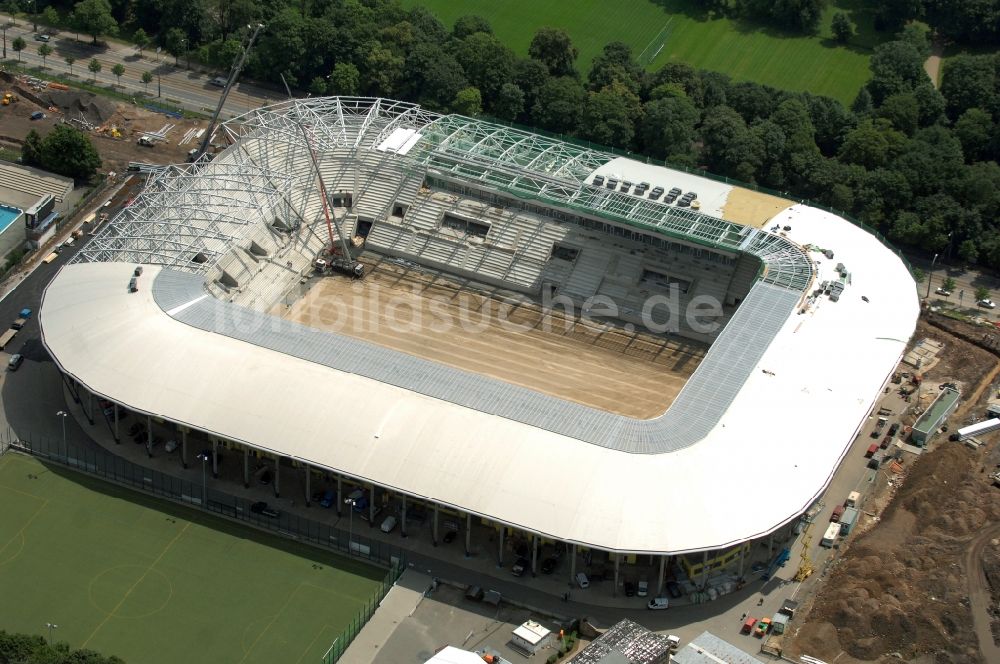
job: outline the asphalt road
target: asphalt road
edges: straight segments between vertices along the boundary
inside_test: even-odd
[[[174,65],[174,58],[165,53],[157,55],[154,50],[146,50],[141,57],[134,46],[110,40],[101,46],[93,46],[85,35],[78,40],[74,33],[60,32],[53,35],[48,43],[54,50],[44,61],[38,54],[38,47],[43,43],[36,40],[32,24],[19,19],[16,25],[6,29],[7,59],[21,62],[23,66],[44,67],[55,73],[89,82],[96,78],[96,84],[105,87],[114,86],[119,91],[154,104],[158,101],[210,115],[217,105],[222,89],[207,83],[212,77],[225,76],[227,72],[202,73],[185,69],[185,61],[181,58],[179,67]],[[247,83],[237,83],[233,88],[223,109],[222,118],[228,119],[252,109],[284,98],[284,94]],[[140,76],[147,70],[159,79],[159,100],[157,93],[157,79],[148,85],[148,94]],[[27,47],[18,54],[11,49],[12,40],[19,36],[27,41]],[[88,62],[95,58],[101,63],[102,69],[96,76],[87,69]],[[125,72],[119,81],[111,72],[113,66],[119,63],[125,67]],[[0,13],[0,25],[12,22],[9,16]],[[77,60],[71,69],[64,60],[67,55]]]

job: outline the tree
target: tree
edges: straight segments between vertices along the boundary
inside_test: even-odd
[[[474,116],[482,113],[482,97],[480,91],[474,87],[468,87],[459,91],[456,95],[453,101],[452,106],[455,112],[463,115]]]
[[[92,80],[96,81],[96,77],[98,73],[102,70],[102,65],[95,57],[88,64],[88,69],[93,75]]]
[[[455,38],[460,40],[464,39],[470,35],[480,32],[491,34],[493,33],[492,27],[486,19],[477,15],[466,15],[460,17],[456,20],[452,30],[452,34]]]
[[[49,5],[44,8],[41,15],[41,21],[51,27],[56,27],[59,23],[59,15],[55,7]]]
[[[529,56],[533,59],[543,63],[552,77],[571,76],[576,76],[575,61],[578,55],[578,50],[573,44],[567,32],[562,29],[543,27],[536,32],[529,46]]]
[[[609,145],[621,148],[630,148],[635,132],[635,122],[641,114],[641,107],[638,97],[631,93],[622,83],[615,83],[596,92],[589,92],[582,109],[577,133],[581,136],[602,145]]]
[[[13,39],[11,47],[18,55],[18,62],[22,61],[21,60],[21,52],[26,48],[27,44],[25,40],[19,36]]]
[[[961,143],[966,161],[971,162],[979,160],[988,150],[994,127],[993,119],[989,113],[979,108],[970,108],[963,113],[954,124],[954,133]]]
[[[525,96],[522,90],[514,83],[505,83],[501,88],[493,104],[493,112],[496,117],[502,120],[513,121],[523,112],[525,105]]]
[[[664,158],[690,152],[695,133],[695,128],[700,116],[698,110],[687,96],[670,96],[648,102],[645,106],[645,112],[641,122],[639,132],[643,151],[653,157]]]
[[[121,76],[125,73],[125,69],[124,65],[120,63],[116,63],[112,68],[112,74],[116,77],[117,81],[117,85],[121,86],[120,85],[120,80]]]
[[[114,36],[118,31],[118,24],[113,16],[109,0],[82,0],[74,6],[71,18],[74,25],[81,31],[92,36],[94,45],[98,43],[99,36],[104,35]]]
[[[941,288],[948,291],[953,291],[956,286],[955,280],[951,277],[947,277],[943,280]]]
[[[144,50],[151,44],[151,39],[143,28],[139,27],[133,34],[132,39],[141,55]]]
[[[178,66],[178,60],[180,55],[186,53],[187,37],[183,30],[176,27],[172,27],[164,34],[164,48],[169,54],[175,57],[175,67]]]
[[[40,147],[41,164],[47,170],[79,180],[88,180],[101,165],[101,160],[87,135],[68,124],[59,124],[42,139]]]
[[[891,41],[876,46],[869,65],[872,72],[872,77],[867,86],[877,107],[885,98],[894,94],[909,92],[921,82],[928,79],[923,67],[924,59],[913,45],[902,41]]]
[[[43,59],[43,68],[46,64],[47,56],[52,55],[53,49],[50,45],[46,43],[39,44],[38,52],[39,56]]]
[[[32,128],[28,133],[22,146],[21,157],[22,163],[31,166],[41,166],[41,136]]]
[[[354,64],[347,62],[340,62],[334,66],[329,78],[328,92],[335,95],[350,96],[357,95],[360,90],[360,73],[358,69]]]
[[[930,33],[930,28],[927,24],[917,21],[912,21],[903,26],[896,38],[899,40],[912,44],[920,54],[925,59],[931,55],[932,47]]]
[[[834,14],[831,24],[831,30],[837,42],[842,43],[847,43],[853,37],[855,29],[853,24],[850,20],[846,13],[839,12]]]
[[[69,67],[70,71],[70,76],[74,75],[73,74],[73,65],[76,61],[75,57],[71,55],[64,56],[64,60]]]
[[[838,153],[838,157],[843,163],[856,164],[872,169],[887,165],[900,151],[906,139],[901,133],[881,124],[877,125],[867,118],[846,135]]]
[[[899,93],[886,98],[876,114],[878,117],[887,119],[895,129],[902,132],[908,136],[912,136],[918,127],[919,119],[919,110],[914,93]]]
[[[147,70],[142,73],[141,78],[144,85],[144,92],[148,93],[148,85],[153,81],[154,77],[153,73]]]
[[[604,46],[601,53],[594,60],[588,76],[589,88],[596,91],[600,90],[616,81],[623,83],[635,94],[639,93],[640,85],[643,78],[644,72],[632,56],[631,47],[623,42],[615,41]]]
[[[455,50],[455,58],[461,66],[470,84],[480,90],[487,105],[491,106],[503,84],[511,81],[516,58],[513,52],[492,34],[477,32],[464,39]]]
[[[983,286],[978,286],[975,290],[975,299],[978,301],[989,299],[990,295],[990,291],[987,287]]]
[[[862,87],[855,98],[851,105],[851,111],[858,116],[866,116],[871,115],[874,109],[874,104],[871,94],[866,87]]]
[[[584,88],[577,79],[569,76],[564,76],[549,79],[539,90],[536,101],[532,110],[532,121],[543,128],[558,133],[568,133],[577,127],[580,114],[586,95]]]
[[[959,55],[944,61],[940,91],[945,98],[947,115],[954,120],[969,108],[976,107],[992,111],[997,105],[996,71],[995,56],[975,55]]]
[[[402,86],[404,98],[416,101],[434,110],[444,110],[451,105],[459,91],[470,85],[461,66],[454,56],[436,43],[418,43],[410,52],[405,62]]]

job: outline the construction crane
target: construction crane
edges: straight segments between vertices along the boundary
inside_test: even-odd
[[[246,46],[242,50],[238,58],[233,64],[218,103],[202,141],[196,152],[192,153],[189,158],[190,161],[196,161],[206,152],[220,114],[229,93],[239,76],[247,56],[259,33],[264,28],[264,24],[258,24],[250,36]]]
[[[810,529],[813,522],[807,521],[802,532],[800,559],[800,565],[794,577],[794,581],[801,582],[805,580],[813,573],[814,569],[809,552],[812,540]]]

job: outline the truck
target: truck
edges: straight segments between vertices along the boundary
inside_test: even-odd
[[[23,328],[26,323],[27,325],[27,319],[23,318],[16,318],[11,325],[11,329],[15,330],[19,330]]]
[[[860,493],[857,491],[851,491],[845,501],[844,506],[847,507],[857,507],[860,500]]]
[[[8,344],[12,341],[17,333],[17,330],[9,329],[0,336],[0,350],[4,350]]]
[[[830,523],[820,542],[820,546],[828,548],[832,548],[840,534],[841,527],[839,523]]]
[[[839,522],[841,526],[841,536],[848,536],[857,522],[859,513],[857,509],[852,507],[846,508]]]
[[[364,277],[364,265],[361,263],[352,259],[339,256],[331,256],[327,258],[317,258],[314,262],[314,268],[319,272],[333,271],[342,273],[356,279]]]

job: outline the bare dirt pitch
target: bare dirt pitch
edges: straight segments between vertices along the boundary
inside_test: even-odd
[[[782,198],[740,187],[734,187],[729,193],[721,214],[725,220],[757,228],[763,228],[768,221],[783,210],[791,206],[793,202]]]
[[[493,298],[442,275],[409,269],[385,260],[369,267],[364,279],[356,282],[340,276],[317,279],[302,298],[288,306],[280,303],[272,313],[316,328],[334,331],[420,357],[618,414],[647,419],[665,412],[703,357],[707,347],[684,339],[635,332],[563,314],[561,309],[546,315],[538,304],[524,299]]]

